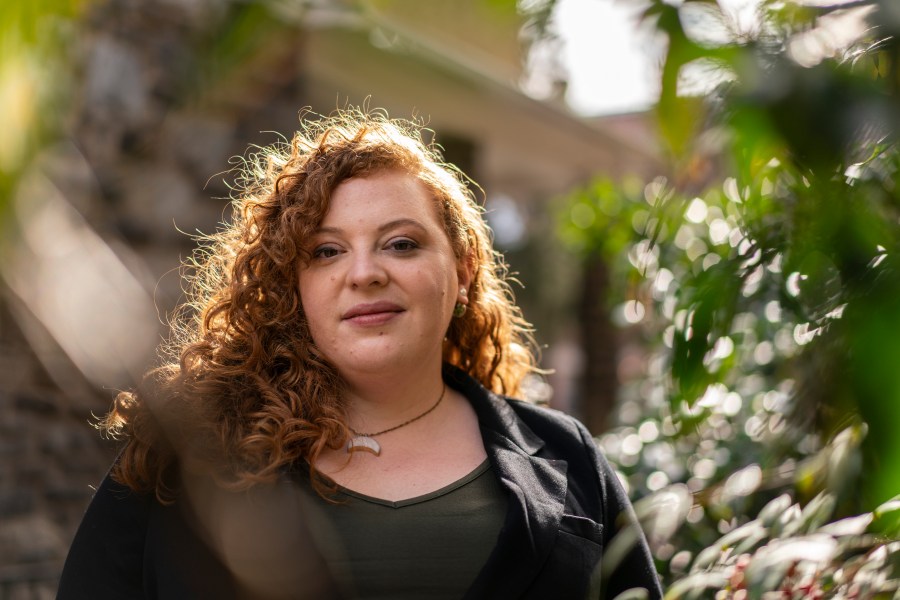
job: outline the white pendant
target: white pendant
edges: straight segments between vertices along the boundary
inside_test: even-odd
[[[370,437],[364,436],[357,436],[350,439],[347,446],[347,452],[350,453],[358,451],[364,451],[369,452],[377,456],[379,456],[381,452],[381,448],[377,441]]]

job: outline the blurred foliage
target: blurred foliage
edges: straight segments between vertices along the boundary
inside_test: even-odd
[[[900,511],[897,500],[878,508],[875,512],[828,522],[833,513],[834,498],[828,494],[819,495],[802,507],[793,503],[789,495],[785,494],[769,502],[756,518],[724,535],[694,558],[684,576],[667,590],[666,600],[705,598],[715,591],[715,598],[760,598],[775,591],[779,598],[893,598],[900,588],[900,542],[888,540],[882,525],[883,515]],[[896,538],[897,530],[889,533]]]
[[[0,224],[2,222],[19,175],[36,152],[59,132],[67,101],[64,89],[69,72],[65,67],[67,50],[71,42],[74,23],[91,3],[87,0],[33,0],[0,3],[0,130],[3,134],[0,144]]]
[[[900,15],[895,0],[865,0],[814,6],[791,2],[762,1],[756,21],[742,22],[713,0],[651,1],[645,15],[669,38],[657,118],[676,176],[643,182],[601,180],[573,194],[561,213],[561,235],[586,261],[599,254],[607,259],[618,286],[609,305],[627,340],[620,356],[621,391],[620,426],[599,439],[638,504],[687,489],[687,507],[676,503],[644,523],[671,597],[761,597],[764,591],[783,591],[783,597],[890,597],[898,587],[896,496],[900,487],[900,313],[900,153],[897,146],[900,118]],[[847,534],[840,524],[866,522],[861,531]]]

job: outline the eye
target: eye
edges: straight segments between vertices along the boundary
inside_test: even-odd
[[[403,253],[409,252],[418,248],[418,244],[414,241],[406,238],[399,238],[390,241],[388,244],[389,249]]]
[[[315,259],[325,259],[332,258],[338,255],[340,252],[339,248],[332,245],[323,245],[314,249],[311,256]]]

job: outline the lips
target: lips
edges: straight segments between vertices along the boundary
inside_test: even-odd
[[[341,315],[342,320],[349,321],[360,324],[379,324],[387,321],[405,310],[398,305],[390,302],[382,301],[380,302],[359,304],[352,307]]]

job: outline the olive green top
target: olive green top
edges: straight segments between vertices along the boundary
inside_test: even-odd
[[[370,600],[381,599],[422,599],[461,598],[486,562],[495,545],[506,514],[507,499],[487,459],[462,479],[429,494],[396,502],[375,498],[340,488],[337,496],[338,504],[329,503],[310,490],[305,496],[311,531],[326,562],[347,597]]]

